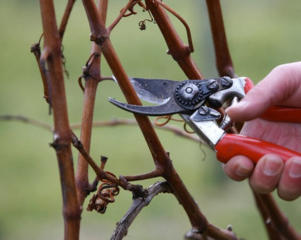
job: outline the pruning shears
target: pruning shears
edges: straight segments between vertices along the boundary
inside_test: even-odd
[[[192,80],[178,81],[159,79],[132,78],[131,82],[140,99],[158,105],[148,106],[142,106],[123,103],[111,98],[109,101],[115,105],[125,110],[133,113],[151,116],[161,116],[175,114],[179,114],[184,120],[209,147],[216,152],[217,159],[222,162],[225,163],[234,156],[239,155],[244,155],[248,157],[255,163],[264,155],[268,153],[278,154],[285,161],[294,156],[301,156],[301,154],[278,145],[253,138],[237,134],[227,133],[227,129],[233,124],[228,114],[224,114],[223,119],[220,111],[217,111],[222,107],[226,107],[242,99],[253,86],[252,82],[249,78],[243,77],[232,78],[226,77],[219,77],[201,80]],[[301,108],[272,107],[262,115],[264,119],[274,121],[293,122],[297,122],[301,123]]]

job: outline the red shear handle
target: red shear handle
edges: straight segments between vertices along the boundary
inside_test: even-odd
[[[271,107],[260,116],[262,118],[266,120],[278,122],[286,122],[297,123],[301,123],[301,108],[286,107],[274,106],[275,107]]]
[[[301,156],[301,154],[297,152],[288,149],[275,144],[274,144],[257,139],[235,134],[225,134],[222,138],[218,143],[215,148],[217,152],[217,159],[222,162],[225,163],[233,157],[237,155],[242,155],[246,156],[251,159],[256,164],[260,158],[265,154],[272,153],[278,155],[285,161],[294,156]]]

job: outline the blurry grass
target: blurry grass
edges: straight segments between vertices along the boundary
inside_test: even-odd
[[[53,140],[51,134],[41,129],[15,122],[0,122],[0,141],[1,145],[0,158],[0,239],[61,239],[63,229],[61,213],[61,197],[56,159],[54,152],[47,144]],[[301,6],[298,1],[267,1],[228,0],[223,2],[225,22],[231,51],[237,73],[258,81],[275,66],[282,63],[295,61],[300,59],[301,32],[299,27]],[[170,153],[176,168],[196,200],[211,222],[222,227],[232,224],[238,235],[248,239],[265,239],[265,233],[253,203],[252,197],[246,183],[235,183],[227,179],[223,174],[219,163],[213,160],[213,155],[205,147],[205,156],[198,145],[177,137],[170,133],[158,131],[163,144]],[[48,116],[48,109],[42,98],[42,85],[34,57],[29,52],[30,45],[39,39],[41,28],[39,7],[36,1],[15,1],[0,2],[0,22],[1,26],[0,47],[1,56],[0,61],[1,78],[0,101],[0,114],[21,114],[41,120],[51,124],[52,116]],[[130,76],[176,79],[185,79],[184,75],[170,56],[165,53],[167,48],[155,24],[147,22],[147,30],[142,32],[138,28],[138,22],[149,16],[139,10],[139,14],[123,20],[112,33],[112,41],[125,68]],[[135,174],[148,171],[153,168],[151,157],[138,127],[116,127],[94,129],[91,155],[97,160],[101,154],[110,157],[106,168],[117,174]],[[79,122],[81,118],[82,94],[76,81],[89,54],[90,46],[88,25],[80,0],[76,4],[69,23],[64,41],[64,51],[67,61],[66,65],[71,77],[65,81],[71,122]],[[137,219],[128,233],[129,239],[181,239],[184,233],[189,230],[189,222],[183,210],[171,195],[160,195],[152,203]],[[203,1],[168,1],[175,9],[179,11],[191,26],[196,50],[193,56],[205,76],[215,76],[214,57],[207,17],[206,7]],[[84,212],[82,223],[82,239],[108,239],[116,223],[126,211],[131,202],[131,197],[129,193],[122,191],[115,204],[109,206],[106,215]],[[100,85],[96,104],[95,119],[100,120],[125,117],[132,118],[130,114],[113,107],[106,101],[109,96],[124,100],[117,86],[111,82],[104,82]],[[291,204],[279,200],[281,205],[295,226],[300,229],[301,204],[299,199]],[[117,15],[125,1],[112,1],[108,23]],[[61,16],[65,4],[57,0],[57,16]],[[103,75],[112,75],[103,60]],[[177,29],[186,41],[183,26],[177,24]],[[153,181],[144,181],[145,187]],[[74,159],[78,156],[74,150]]]

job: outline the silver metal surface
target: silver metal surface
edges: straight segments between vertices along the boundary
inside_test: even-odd
[[[244,86],[245,88],[245,77],[240,77],[238,78],[231,79],[233,80],[233,83],[231,87],[227,89],[221,90],[213,94],[208,98],[209,104],[211,104],[215,106],[216,107],[221,107],[226,100],[231,97],[238,97],[239,100],[245,96]]]
[[[112,98],[109,98],[109,102],[122,109],[130,112],[145,115],[154,116],[171,115],[169,114],[181,113],[185,111],[184,109],[175,103],[173,99],[171,99],[167,102],[163,104],[159,105],[151,106],[145,106],[129,104],[120,102]]]
[[[152,103],[157,104],[161,104],[165,103],[171,99],[177,91],[176,88],[180,85],[184,84],[178,92],[184,100],[189,101],[195,98],[199,93],[200,90],[202,96],[200,100],[204,100],[212,94],[217,91],[224,91],[221,89],[231,88],[232,83],[232,79],[226,79],[224,76],[223,78],[209,79],[200,81],[198,80],[193,80],[177,81],[162,79],[155,79],[135,78],[131,78],[131,82],[140,99]]]
[[[176,86],[180,83],[177,81],[161,79],[154,79],[134,78],[130,78],[131,82],[139,98],[150,103],[159,104],[163,104],[170,100],[173,96]]]
[[[190,116],[186,114],[181,114],[181,116],[185,121],[197,134],[197,135],[209,145],[209,147],[215,151],[215,147],[216,145],[223,136],[226,133],[217,125],[216,121],[211,121],[213,120],[207,121],[194,121],[195,114],[199,114],[197,110],[193,115]]]
[[[187,100],[191,100],[199,93],[199,89],[195,84],[191,83],[190,84],[189,82],[185,84],[179,91],[179,92],[184,99]]]
[[[220,124],[220,128],[223,128],[221,129],[226,130],[233,126],[233,124],[232,120],[229,116],[229,115],[225,113],[224,116],[224,117],[221,123]],[[237,103],[239,102],[237,101],[239,101],[237,97],[234,97],[230,105],[231,106]]]

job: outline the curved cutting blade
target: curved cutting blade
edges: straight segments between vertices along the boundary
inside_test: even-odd
[[[173,114],[178,113],[185,113],[188,111],[186,111],[175,103],[172,99],[171,99],[163,104],[154,106],[144,106],[128,104],[120,102],[112,98],[109,98],[109,102],[119,107],[120,108],[130,112],[144,115],[153,116],[160,116]]]
[[[144,100],[151,103],[157,104],[161,104],[169,100],[169,98],[173,96],[176,86],[180,83],[177,81],[161,79],[153,79],[135,78],[131,78],[131,82],[140,99]]]

